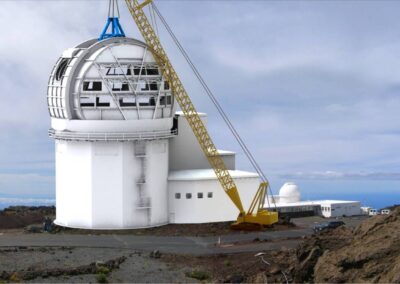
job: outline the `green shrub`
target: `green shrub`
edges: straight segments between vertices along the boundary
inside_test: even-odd
[[[186,276],[192,278],[199,280],[206,280],[210,278],[209,274],[207,272],[198,270],[195,270],[189,273],[186,273]]]
[[[17,283],[21,282],[21,280],[18,274],[18,273],[15,272],[10,276],[9,281],[12,283]]]
[[[108,283],[107,278],[107,276],[103,273],[99,273],[96,275],[96,279],[98,283]]]
[[[110,269],[104,266],[97,266],[96,271],[97,274],[101,274],[108,275],[110,273]]]
[[[224,265],[228,267],[232,265],[232,264],[229,260],[225,260],[227,261],[224,261]]]

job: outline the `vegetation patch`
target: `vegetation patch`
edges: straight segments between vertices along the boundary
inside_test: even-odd
[[[208,273],[204,271],[198,270],[193,270],[193,271],[186,273],[186,276],[190,278],[193,278],[199,280],[205,280],[210,279],[210,277]]]

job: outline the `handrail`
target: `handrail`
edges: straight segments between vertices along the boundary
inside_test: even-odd
[[[53,129],[49,129],[49,136],[53,138],[58,140],[73,141],[103,141],[107,142],[126,141],[151,140],[162,139],[168,138],[176,136],[178,132],[177,129],[161,131],[157,131],[135,132],[131,133],[119,132],[80,132],[64,131],[60,131]]]

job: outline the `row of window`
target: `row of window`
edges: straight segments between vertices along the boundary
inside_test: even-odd
[[[138,76],[159,76],[160,72],[157,66],[152,65],[142,66],[142,64],[132,65],[123,64],[123,65],[117,67],[113,66],[105,66],[105,76],[131,76],[133,75]],[[60,81],[64,75],[71,60],[67,58],[63,58],[58,65],[55,74],[56,81]]]
[[[106,67],[106,73],[104,73],[108,76],[119,76],[124,75],[131,76],[132,74],[138,76],[138,75],[145,76],[155,76],[160,75],[159,69],[157,67],[153,66],[131,66],[123,65],[120,67]]]
[[[314,211],[314,206],[295,206],[291,207],[282,207],[277,210],[280,210],[278,211],[282,213],[297,212],[305,212]]]
[[[103,91],[103,85],[101,81],[85,81],[83,84],[83,91],[90,91],[92,92]],[[159,89],[159,85],[161,85],[157,82],[151,82],[141,81],[137,83],[132,83],[139,85],[140,92],[141,91],[158,91]],[[114,82],[111,87],[110,85],[112,91],[130,91],[129,84],[127,83]],[[164,90],[169,90],[169,86],[168,82],[164,82]]]
[[[325,212],[335,211],[335,209],[330,207],[325,207],[321,206],[322,211]]]
[[[198,199],[202,199],[203,197],[203,193],[198,191],[197,196]],[[186,199],[192,199],[192,193],[186,193],[186,195],[185,193]],[[175,199],[181,199],[181,193],[175,193]],[[212,198],[213,196],[213,192],[208,192],[207,194],[207,198]]]
[[[111,99],[109,98],[104,98],[96,97],[94,102],[94,98],[86,97],[81,97],[81,107],[110,107],[111,105]],[[135,98],[120,98],[119,101],[119,105],[121,108],[126,107],[136,107],[137,105]],[[162,106],[168,106],[172,104],[172,96],[161,96],[160,99],[159,105]],[[154,97],[150,97],[147,102],[143,101],[139,102],[139,106],[156,106],[156,98]],[[147,99],[145,98],[141,98],[141,100]]]

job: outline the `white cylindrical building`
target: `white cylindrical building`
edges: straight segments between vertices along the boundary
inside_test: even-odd
[[[50,136],[56,140],[56,224],[69,227],[95,229],[119,229],[149,227],[168,223],[168,185],[169,139],[176,135],[174,120],[174,100],[167,82],[163,80],[160,70],[145,43],[132,39],[120,37],[114,37],[103,41],[91,40],[65,51],[55,66],[50,77],[48,88],[48,106],[51,118]]]

